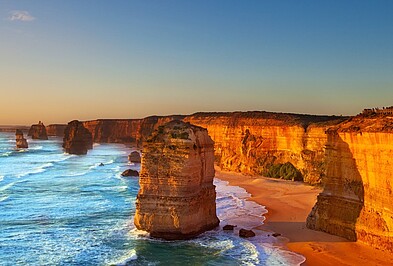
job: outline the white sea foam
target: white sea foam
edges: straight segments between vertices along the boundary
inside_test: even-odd
[[[49,168],[52,167],[54,164],[50,162],[51,163],[46,163],[36,168],[31,171],[28,171],[24,173],[17,175],[18,178],[30,175],[35,174],[41,173],[46,171],[48,167]]]
[[[4,177],[5,176],[0,176],[0,181],[3,181]]]
[[[132,261],[137,259],[137,255],[135,250],[133,248],[132,250],[121,258],[120,257],[119,261],[114,263],[116,265],[121,266],[125,266],[129,264]]]

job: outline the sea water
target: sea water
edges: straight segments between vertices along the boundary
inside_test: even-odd
[[[140,164],[129,164],[126,159],[131,149],[119,144],[95,144],[93,149],[83,156],[65,154],[61,146],[61,138],[51,138],[47,140],[29,140],[29,149],[15,149],[14,134],[0,132],[0,265],[197,265],[297,265],[304,261],[303,257],[275,245],[274,238],[263,232],[256,231],[258,236],[244,240],[237,235],[239,227],[250,228],[263,224],[265,208],[253,202],[245,200],[250,196],[243,188],[228,186],[227,182],[215,179],[217,195],[217,213],[221,222],[219,228],[205,233],[194,239],[185,241],[167,241],[151,238],[144,232],[135,229],[133,222],[136,196],[139,188],[137,177],[123,178],[120,173],[128,168],[140,171]],[[234,224],[239,225],[234,232],[224,232],[221,227],[226,224]]]

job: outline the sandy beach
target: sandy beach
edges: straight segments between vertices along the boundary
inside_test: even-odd
[[[222,180],[228,181],[231,185],[239,186],[247,190],[251,195],[250,199],[266,207],[268,211],[264,225],[257,228],[281,234],[289,250],[299,253],[306,257],[306,262],[301,265],[332,265],[336,266],[341,265],[393,265],[393,255],[388,252],[381,251],[363,244],[349,241],[343,238],[327,234],[322,232],[310,230],[306,228],[305,223],[306,218],[316,201],[317,195],[321,192],[322,188],[306,185],[299,182],[295,182],[259,177],[253,177],[235,173],[220,171],[219,168],[216,172],[216,177]]]

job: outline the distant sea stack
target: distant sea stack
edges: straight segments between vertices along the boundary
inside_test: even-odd
[[[30,128],[28,134],[28,136],[31,136],[32,138],[33,139],[48,140],[47,131],[46,133],[46,128],[42,122],[40,120],[38,124],[33,124]]]
[[[192,238],[205,231],[213,229],[220,223],[216,215],[216,192],[213,183],[214,173],[214,144],[206,129],[180,121],[172,121],[158,128],[143,144],[142,165],[140,175],[140,189],[137,197],[134,223],[138,229],[149,232],[151,236],[171,240]]]
[[[83,123],[75,120],[68,123],[67,127],[65,128],[63,142],[63,147],[67,153],[72,154],[82,155],[87,154],[88,150],[93,148],[92,134],[83,126]]]
[[[16,147],[19,148],[28,148],[28,144],[26,139],[24,138],[23,133],[21,130],[17,129],[16,132]]]

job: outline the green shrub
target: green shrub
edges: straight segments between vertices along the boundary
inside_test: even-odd
[[[303,177],[300,171],[294,166],[289,162],[288,162],[284,164],[275,164],[270,166],[267,171],[266,175],[267,177],[278,178],[286,180],[299,181],[303,181]]]

